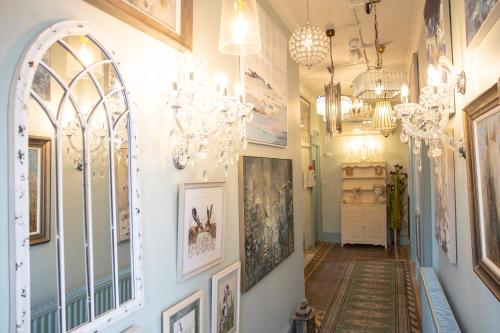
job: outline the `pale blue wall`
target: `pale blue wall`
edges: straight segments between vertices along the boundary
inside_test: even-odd
[[[1,0],[0,5],[0,168],[0,332],[8,332],[9,313],[8,246],[8,224],[7,149],[8,145],[7,128],[7,103],[11,80],[16,63],[24,48],[38,33],[52,23],[65,19],[82,19],[94,24],[116,51],[126,83],[137,106],[137,128],[140,140],[142,197],[142,215],[144,241],[145,307],[105,331],[115,333],[133,324],[141,325],[144,333],[160,332],[162,311],[199,289],[203,289],[205,293],[205,326],[208,331],[210,298],[210,277],[215,273],[239,259],[239,239],[237,191],[238,187],[236,165],[230,169],[226,187],[226,222],[224,251],[225,257],[223,263],[183,283],[176,283],[176,257],[177,185],[182,182],[200,180],[200,170],[176,171],[172,166],[169,148],[167,116],[162,97],[166,90],[169,76],[176,71],[177,54],[172,48],[92,6],[84,1],[76,0]],[[302,240],[302,180],[300,160],[299,107],[298,67],[289,58],[288,62],[289,132],[288,148],[282,149],[263,146],[250,145],[247,154],[252,155],[293,159],[295,239],[295,252],[285,261],[247,293],[242,296],[241,313],[241,332],[280,333],[287,327],[290,315],[304,295]],[[227,72],[231,83],[237,78],[238,62],[236,57],[223,56],[218,53],[217,46],[221,0],[194,0],[194,52],[197,57],[208,62],[208,68],[211,72],[217,69]],[[210,170],[210,178],[216,180],[223,178],[222,170]],[[262,0],[265,10],[276,19],[267,3]]]
[[[452,309],[463,332],[480,333],[498,332],[500,327],[500,303],[473,271],[472,266],[472,255],[469,212],[469,203],[470,197],[466,182],[467,177],[465,160],[455,153],[456,213],[457,239],[457,264],[450,264],[446,256],[436,244],[433,229],[430,237],[425,240],[428,247],[432,248],[432,265],[435,269]],[[489,32],[477,46],[471,47],[465,47],[465,22],[464,0],[451,0],[451,19],[453,43],[453,56],[455,65],[464,69],[467,75],[467,91],[465,96],[457,95],[456,100],[457,114],[451,123],[457,137],[463,137],[463,128],[462,111],[463,107],[496,82],[500,76],[500,19],[493,25]],[[421,56],[419,60],[421,65],[421,83],[426,83],[426,77],[422,77],[426,67],[425,57]],[[431,220],[423,221],[427,225],[433,225],[432,216],[432,207],[428,207],[426,212],[431,215]],[[425,46],[421,37],[419,47],[419,56],[424,54]],[[432,185],[428,172],[422,182],[428,186]]]

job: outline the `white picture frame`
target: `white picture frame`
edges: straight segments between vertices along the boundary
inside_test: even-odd
[[[176,323],[181,321],[183,319],[188,322],[192,323],[194,315],[194,333],[204,333],[204,297],[203,290],[200,290],[169,308],[162,313],[162,333],[171,333],[178,332],[175,328]],[[197,309],[199,313],[195,313]]]
[[[240,333],[240,311],[241,289],[241,262],[239,261],[212,276],[212,287],[211,294],[212,292],[211,326],[211,333]],[[229,286],[229,293],[224,290],[221,294],[229,296],[237,295],[236,300],[232,299],[232,303],[234,316],[234,324],[230,330],[220,330],[221,321],[219,319],[219,307],[221,295],[220,285],[226,281],[233,287],[233,291]],[[226,311],[231,312],[230,305],[227,306]]]
[[[179,185],[178,228],[177,267],[177,281],[183,281],[192,277],[222,262],[223,258],[224,210],[224,202],[225,182],[204,182],[202,183],[187,183]]]

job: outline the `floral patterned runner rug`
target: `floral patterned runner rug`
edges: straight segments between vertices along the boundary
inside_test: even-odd
[[[408,262],[404,260],[383,259],[377,260],[367,260],[353,259],[346,267],[343,278],[328,309],[324,315],[319,332],[324,333],[336,332],[341,333],[407,333],[420,332],[420,322],[416,306],[415,298]]]

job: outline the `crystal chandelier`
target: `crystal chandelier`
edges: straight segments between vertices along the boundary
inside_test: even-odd
[[[388,137],[397,126],[396,121],[394,117],[392,107],[390,101],[384,99],[376,102],[375,107],[372,124],[374,129],[380,131],[384,137]]]
[[[373,68],[368,67],[367,71],[364,72],[354,79],[352,86],[354,97],[364,99],[379,99],[383,95],[387,98],[393,98],[399,94],[401,85],[405,82],[405,74],[402,72],[388,72],[383,69],[382,56],[385,50],[385,46],[379,43],[378,19],[377,16],[376,3],[371,3],[371,5],[366,7],[366,13],[370,15],[372,7],[374,11],[375,48],[377,57],[377,65]]]
[[[465,94],[465,72],[458,73],[449,60],[445,57],[440,57],[437,67],[430,65],[428,71],[428,79],[427,86],[422,89],[419,99],[419,103],[408,103],[409,88],[404,84],[401,89],[401,99],[402,103],[394,106],[397,116],[402,122],[402,128],[401,141],[407,143],[410,137],[414,139],[414,154],[420,155],[422,142],[429,146],[428,155],[435,160],[437,169],[439,167],[437,159],[441,154],[445,145],[451,149],[459,151],[464,158],[465,154],[463,140],[456,140],[446,133],[450,118],[450,115],[454,113],[454,91]]]
[[[175,125],[170,134],[174,166],[182,170],[189,163],[194,163],[195,158],[203,162],[203,177],[207,180],[208,158],[213,158],[216,166],[222,165],[227,176],[228,167],[238,160],[240,151],[246,149],[247,145],[246,132],[246,123],[251,120],[254,106],[249,103],[245,103],[243,98],[244,94],[241,85],[237,84],[235,88],[235,96],[228,95],[227,88],[227,77],[222,73],[217,72],[214,77],[215,85],[211,88],[206,79],[204,66],[200,64],[195,65],[190,56],[186,54],[184,62],[180,69],[178,81],[174,82],[168,96],[168,106],[173,110],[172,121]]]
[[[329,48],[328,39],[323,30],[310,24],[309,17],[309,0],[307,0],[307,21],[306,25],[294,31],[289,40],[289,49],[292,59],[300,65],[304,66],[310,69],[313,66],[322,62],[327,55]]]

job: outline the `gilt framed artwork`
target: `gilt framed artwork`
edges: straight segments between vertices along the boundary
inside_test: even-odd
[[[212,276],[212,306],[211,329],[211,333],[239,333],[240,305],[240,300],[241,294],[240,290],[241,268],[240,262],[237,262],[222,271]]]
[[[221,262],[223,258],[224,205],[224,182],[206,182],[202,183],[189,183],[181,185],[179,191],[178,230],[177,274],[179,282],[187,279]]]
[[[29,139],[29,164],[28,168],[29,176],[29,224],[30,246],[46,243],[50,241],[51,209],[51,159],[51,138],[30,136]]]
[[[292,169],[292,160],[260,157],[243,156],[239,163],[239,197],[240,219],[240,256],[242,264],[242,290],[247,291],[257,283],[294,252],[293,188]]]
[[[500,300],[500,174],[498,170],[500,163],[500,79],[497,84],[493,86],[464,108],[466,116],[464,126],[465,126],[467,153],[467,167],[469,194],[472,248],[474,270],[495,296]]]
[[[204,298],[203,291],[199,289],[199,291],[185,299],[163,312],[162,317],[162,333],[182,333],[186,332],[193,333],[204,333],[203,327],[204,321],[203,317],[204,311]]]
[[[157,38],[170,44],[180,50],[192,50],[193,20],[193,0],[86,0],[86,1],[141,30]]]

